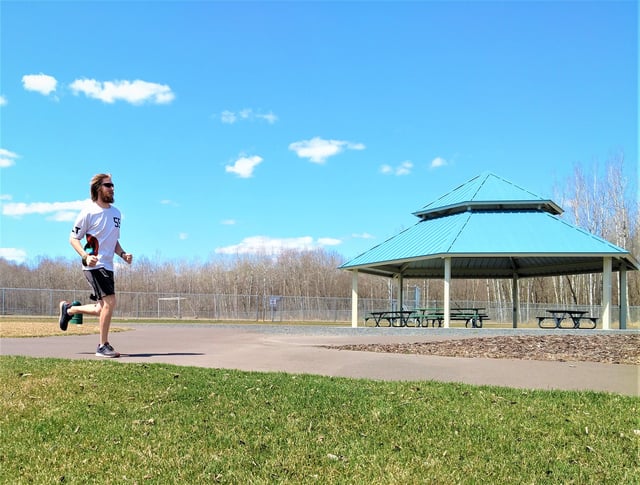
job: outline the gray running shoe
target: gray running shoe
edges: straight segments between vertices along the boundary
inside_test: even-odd
[[[59,326],[62,331],[67,331],[68,324],[72,317],[68,312],[68,309],[72,306],[65,301],[61,301],[59,305],[60,312],[59,317]]]
[[[120,357],[120,353],[114,350],[114,349],[108,342],[106,343],[98,346],[97,350],[95,355],[100,357],[115,358]]]

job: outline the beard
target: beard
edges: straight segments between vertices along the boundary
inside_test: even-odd
[[[114,203],[114,195],[112,194],[108,194],[108,193],[106,194],[101,194],[101,197],[103,202],[111,204]]]

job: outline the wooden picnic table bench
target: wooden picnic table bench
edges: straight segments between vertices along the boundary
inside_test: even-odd
[[[472,307],[474,308],[462,308],[450,309],[450,320],[465,321],[466,328],[471,324],[473,328],[481,328],[483,324],[483,320],[489,319],[489,316],[483,312],[484,308]],[[444,308],[420,308],[414,310],[415,314],[414,317],[420,326],[424,326],[428,327],[430,322],[432,327],[435,327],[437,322],[438,327],[442,327],[445,317]]]
[[[545,310],[551,315],[537,316],[539,328],[571,328],[576,329],[580,328],[585,329],[592,329],[596,328],[598,317],[587,316],[588,311],[577,310],[555,309]],[[544,324],[545,320],[551,320],[554,324],[548,325]],[[571,324],[568,326],[563,324],[567,319]],[[586,326],[581,326],[582,322],[585,322]]]
[[[415,312],[412,310],[400,310],[396,311],[377,311],[371,312],[364,318],[365,326],[368,320],[373,319],[376,327],[379,327],[382,321],[387,321],[389,326],[403,327],[407,326]]]
[[[442,327],[444,320],[444,312],[442,308],[418,308],[414,310],[416,320],[419,326],[428,327],[430,322],[432,327],[435,327],[437,322],[438,327]]]

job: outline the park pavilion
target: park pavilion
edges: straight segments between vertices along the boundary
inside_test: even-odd
[[[402,290],[404,279],[444,278],[444,327],[450,327],[450,283],[452,278],[508,278],[512,280],[513,328],[517,328],[519,311],[518,292],[519,278],[595,273],[602,273],[601,321],[603,329],[610,329],[612,305],[612,279],[614,271],[619,274],[620,328],[626,328],[628,312],[627,283],[627,271],[640,269],[638,262],[628,251],[561,219],[562,209],[556,204],[491,173],[484,173],[461,185],[413,214],[420,219],[416,224],[343,264],[339,268],[352,272],[352,327],[358,326],[358,274],[362,273],[392,278],[396,283],[397,296],[401,309],[403,300]]]

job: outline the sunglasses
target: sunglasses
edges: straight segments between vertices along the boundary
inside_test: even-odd
[[[114,188],[114,184],[112,183],[102,183],[101,185],[108,188]]]

